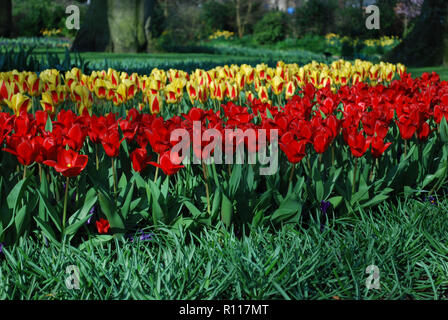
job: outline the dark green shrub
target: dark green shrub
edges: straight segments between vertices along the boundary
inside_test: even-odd
[[[343,36],[348,36],[353,38],[357,37],[361,37],[366,34],[368,30],[365,25],[365,12],[361,11],[359,7],[348,7],[346,8],[340,9],[337,11],[336,28],[337,33]]]
[[[362,39],[373,38],[378,38],[387,35],[401,35],[403,30],[403,25],[399,18],[395,13],[394,9],[397,3],[397,0],[378,0],[375,5],[379,6],[380,14],[380,29],[378,30],[374,29],[370,30],[366,28],[365,23],[368,16],[364,10],[362,10],[358,7],[349,6],[336,10],[336,26],[333,32],[346,36],[364,38]]]
[[[257,42],[261,44],[271,44],[282,40],[286,38],[287,32],[287,17],[285,13],[278,11],[271,11],[263,16],[263,17],[255,26],[254,31],[254,35]]]
[[[232,21],[234,14],[234,9],[230,6],[228,2],[223,3],[213,0],[204,3],[202,6],[200,15],[203,26],[201,34],[203,38],[207,37],[215,31],[219,30],[223,30],[234,31],[231,21]]]
[[[330,32],[334,32],[335,20],[335,12],[337,8],[337,2],[333,0],[309,0],[302,6],[297,9],[295,14],[296,26],[299,30],[301,34],[311,33],[313,34],[324,35]]]
[[[60,2],[49,0],[15,0],[13,3],[13,11],[14,33],[17,36],[26,36],[30,37],[35,36],[40,36],[43,29],[65,29],[65,20],[66,16],[65,12],[65,8]]]

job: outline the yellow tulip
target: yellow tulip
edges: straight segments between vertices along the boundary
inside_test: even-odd
[[[260,100],[264,103],[268,102],[269,99],[268,94],[266,87],[262,86],[261,86],[258,91],[258,96]]]
[[[18,115],[22,112],[27,112],[30,110],[31,106],[31,102],[30,98],[26,96],[21,93],[20,93],[13,95],[9,100],[5,100],[9,108],[13,110],[16,115]]]
[[[283,92],[284,82],[284,81],[280,76],[276,75],[271,82],[272,88],[275,95],[279,95]]]
[[[288,101],[294,94],[296,89],[294,84],[291,80],[290,82],[288,82],[286,86],[285,97]]]

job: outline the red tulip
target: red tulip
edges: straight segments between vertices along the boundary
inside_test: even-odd
[[[163,172],[167,175],[172,175],[176,173],[182,168],[185,166],[181,165],[177,165],[173,164],[170,158],[170,152],[165,152],[160,158],[160,164],[154,163],[155,162],[150,162],[150,164],[155,166],[161,168]]]
[[[37,129],[35,125],[34,121],[35,120],[31,121],[28,113],[23,113],[19,115],[21,116],[16,117],[14,121],[14,133],[16,136],[29,137],[29,138],[36,135],[36,133]]]
[[[422,141],[426,141],[427,140],[429,135],[432,131],[430,128],[429,124],[427,122],[423,122],[420,126],[418,130],[417,131],[418,138]]]
[[[40,156],[40,150],[41,146],[38,139],[34,138],[30,140],[24,137],[12,136],[14,137],[9,137],[7,145],[9,146],[3,150],[10,153],[15,155],[21,164],[27,166],[37,161],[41,160],[39,156]]]
[[[87,135],[85,130],[83,130],[79,124],[76,124],[71,127],[66,136],[64,139],[64,143],[67,144],[72,149],[76,151],[79,151],[82,147],[84,143],[86,136]]]
[[[101,142],[105,151],[108,156],[114,158],[118,156],[121,143],[123,142],[124,138],[120,139],[119,134],[117,129],[111,131],[110,128],[109,129],[101,138]]]
[[[325,152],[332,141],[332,136],[330,131],[329,133],[329,130],[324,127],[314,135],[313,145],[316,152],[321,154]]]
[[[369,146],[369,141],[367,141],[362,132],[358,132],[354,131],[348,134],[347,142],[354,157],[360,157],[365,153]]]
[[[391,142],[389,142],[385,144],[383,138],[379,136],[375,136],[375,137],[371,139],[370,143],[371,147],[371,151],[373,158],[378,158],[382,156],[382,155],[385,151],[391,144]]]
[[[404,115],[400,116],[397,122],[398,128],[399,126],[399,131],[402,139],[406,140],[411,139],[415,132],[416,132],[417,128],[419,122],[415,112],[411,115],[413,116]]]
[[[146,148],[138,148],[131,153],[130,156],[132,163],[133,168],[136,172],[140,172],[144,170],[150,162],[151,157],[147,155],[147,151]]]
[[[84,155],[80,155],[76,152],[72,150],[60,149],[57,155],[57,161],[51,160],[47,160],[43,162],[45,164],[53,168],[64,176],[67,177],[74,177],[79,175],[85,168],[87,164],[88,160],[88,156]]]
[[[307,141],[303,140],[299,141],[295,140],[294,136],[291,132],[287,132],[282,136],[279,144],[280,148],[286,155],[289,162],[295,164],[301,161],[305,157],[306,153],[306,147]]]
[[[98,233],[103,234],[107,234],[110,228],[110,224],[109,224],[108,220],[106,220],[102,218],[100,218],[97,222],[96,220],[96,225],[98,232]]]
[[[106,119],[103,117],[99,117],[99,118],[94,115],[93,114],[90,118],[90,124],[88,134],[91,141],[96,144],[101,142],[100,138],[107,130],[106,123]]]
[[[159,154],[161,154],[169,150],[170,146],[170,132],[164,122],[163,118],[159,117],[152,121],[150,129],[144,129],[145,135],[150,144],[153,151]]]

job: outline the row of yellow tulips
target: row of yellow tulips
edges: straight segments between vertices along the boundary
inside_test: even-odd
[[[302,66],[295,64],[286,64],[280,61],[274,69],[262,63],[256,66],[242,65],[221,66],[207,71],[198,69],[191,73],[173,69],[167,70],[153,69],[149,75],[128,74],[111,69],[93,72],[89,75],[83,74],[77,67],[63,74],[53,69],[44,71],[40,73],[12,71],[0,74],[0,104],[6,105],[17,114],[22,110],[29,110],[31,105],[29,96],[41,98],[40,102],[43,109],[51,113],[55,112],[59,105],[69,99],[77,104],[80,114],[86,109],[90,111],[95,98],[113,102],[116,107],[133,100],[140,91],[144,97],[140,107],[149,104],[151,113],[159,113],[163,102],[170,104],[179,103],[186,92],[192,103],[196,101],[204,102],[210,99],[220,101],[226,99],[237,100],[243,91],[249,99],[257,97],[264,102],[269,101],[269,91],[278,96],[283,95],[287,99],[294,95],[297,89],[310,82],[318,89],[330,85],[334,88],[338,86],[366,82],[374,84],[391,81],[396,75],[402,75],[406,68],[400,64],[381,63],[377,64],[359,60],[352,62],[338,60],[329,65],[315,62]]]

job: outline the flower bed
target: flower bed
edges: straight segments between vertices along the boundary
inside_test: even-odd
[[[0,157],[0,179],[2,222],[0,229],[0,242],[12,243],[23,235],[39,229],[49,240],[58,241],[65,237],[77,242],[92,236],[107,240],[111,237],[96,234],[126,234],[150,226],[168,225],[174,228],[194,229],[217,224],[239,228],[246,225],[297,223],[308,218],[326,220],[332,215],[350,214],[360,208],[365,209],[401,195],[432,195],[445,185],[448,163],[448,130],[445,118],[448,111],[448,86],[434,72],[413,80],[402,66],[357,62],[353,64],[340,61],[330,66],[315,64],[301,67],[279,63],[277,68],[240,66],[224,67],[208,71],[198,70],[190,75],[176,69],[165,72],[155,69],[150,76],[120,74],[112,70],[83,75],[75,69],[63,76],[53,70],[37,74],[12,72],[0,75],[0,96],[14,113],[0,112],[0,140],[4,147]],[[223,150],[226,156],[224,161],[218,157]],[[36,111],[39,96],[42,110]],[[262,173],[267,165],[273,170]]]

